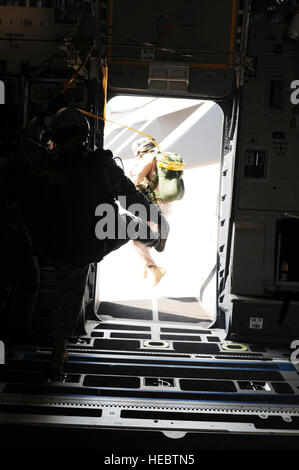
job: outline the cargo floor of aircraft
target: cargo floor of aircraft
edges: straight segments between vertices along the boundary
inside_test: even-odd
[[[219,433],[228,432],[233,434],[299,436],[299,378],[297,368],[290,361],[290,350],[279,347],[249,344],[238,344],[225,340],[225,331],[220,329],[209,329],[201,323],[184,322],[154,321],[149,315],[149,320],[137,320],[133,309],[131,318],[111,318],[100,322],[88,321],[87,335],[69,340],[68,345],[69,358],[60,377],[55,381],[48,381],[46,374],[50,353],[49,347],[26,345],[9,348],[5,365],[0,366],[0,425],[23,425],[95,429],[160,431],[178,438],[177,433]]]

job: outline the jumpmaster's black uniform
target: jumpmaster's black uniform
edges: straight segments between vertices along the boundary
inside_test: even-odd
[[[130,179],[126,177],[122,169],[118,166],[109,150],[99,150],[92,152],[82,146],[77,148],[59,149],[51,155],[45,168],[38,177],[38,190],[43,207],[40,208],[42,224],[38,223],[33,232],[39,232],[39,238],[47,249],[49,254],[55,258],[67,259],[74,262],[87,263],[99,261],[111,251],[118,248],[129,240],[107,239],[101,240],[96,237],[95,228],[99,218],[95,214],[96,208],[101,204],[109,204],[114,207],[115,215],[116,238],[118,233],[117,224],[130,220],[119,216],[119,208],[116,202],[119,196],[126,196],[126,208],[135,203],[142,204],[146,209],[147,221],[150,221],[150,210],[156,222],[161,215],[160,211],[136,189]],[[153,247],[157,238],[148,240],[148,245]]]
[[[119,196],[126,196],[127,207],[135,203],[143,204],[147,214],[146,220],[150,220],[150,202],[135,187],[114,160],[110,150],[89,151],[85,146],[59,148],[50,153],[34,141],[27,139],[15,157],[12,169],[12,189],[13,199],[21,208],[24,219],[41,260],[51,260],[51,264],[54,268],[54,277],[61,292],[51,297],[40,295],[37,319],[34,325],[40,333],[60,338],[71,336],[78,318],[74,313],[80,310],[90,263],[102,260],[104,256],[126,243],[129,239],[97,239],[94,228],[99,219],[95,214],[96,208],[101,204],[111,204],[115,209],[116,234],[118,223],[126,224],[133,219],[129,216],[120,216],[116,201]],[[50,275],[51,284],[51,269],[41,272],[41,295]],[[143,242],[149,246],[154,246],[158,238],[148,229],[150,239]],[[157,217],[161,217],[162,225],[164,220],[158,208],[155,206],[151,208],[151,213],[157,223]],[[146,224],[144,219],[140,224]]]

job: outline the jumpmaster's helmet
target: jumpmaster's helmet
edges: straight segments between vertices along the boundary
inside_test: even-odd
[[[53,137],[54,141],[58,144],[62,142],[63,140],[68,139],[75,137],[78,137],[84,141],[88,138],[90,130],[90,126],[88,121],[82,112],[74,107],[63,107],[54,115],[53,120],[52,129],[53,127]]]

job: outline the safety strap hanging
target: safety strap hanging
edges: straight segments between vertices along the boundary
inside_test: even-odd
[[[156,141],[153,137],[140,131],[136,129],[107,119],[96,115],[87,111],[77,108],[80,112],[89,117],[90,117],[114,124],[130,130],[148,138],[155,146],[160,152],[165,160],[165,162],[157,162],[157,165],[166,169],[174,171],[183,171],[184,167],[187,164],[184,162],[172,162],[168,160],[166,156],[162,151]]]

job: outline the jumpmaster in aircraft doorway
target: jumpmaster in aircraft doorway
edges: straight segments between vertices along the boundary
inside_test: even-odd
[[[200,100],[121,95],[110,99],[107,108],[107,119],[136,129],[155,138],[162,150],[179,153],[186,163],[184,172],[185,194],[182,200],[172,202],[167,216],[170,226],[170,233],[163,254],[151,249],[151,255],[157,265],[164,268],[166,273],[155,287],[152,287],[152,276],[144,276],[144,261],[130,242],[115,252],[110,253],[98,266],[97,289],[100,301],[99,315],[103,318],[118,318],[140,320],[210,324],[216,318],[216,275],[211,276],[202,296],[201,289],[216,263],[218,215],[217,214],[223,121],[223,114],[221,108],[213,102]],[[114,157],[119,157],[122,161],[125,173],[129,176],[130,170],[136,161],[131,145],[140,138],[140,134],[106,121],[104,147],[112,150]]]

